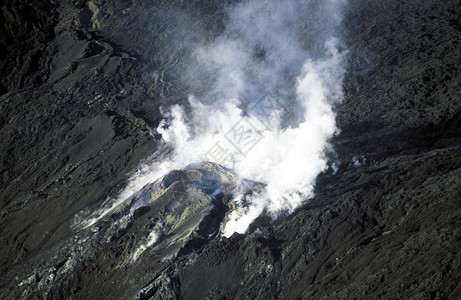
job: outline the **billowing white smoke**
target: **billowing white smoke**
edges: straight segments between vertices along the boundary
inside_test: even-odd
[[[127,188],[113,205],[123,201],[126,196],[171,170],[181,168],[198,161],[212,161],[230,167],[242,177],[266,183],[265,190],[247,197],[244,202],[241,195],[237,195],[235,200],[236,207],[223,227],[223,235],[230,236],[235,232],[244,233],[255,219],[264,212],[274,216],[292,211],[312,195],[316,177],[328,167],[325,152],[330,147],[328,141],[337,131],[332,107],[342,100],[343,54],[339,50],[338,40],[333,37],[334,29],[339,25],[343,1],[335,0],[313,1],[287,0],[250,0],[236,5],[228,11],[228,21],[224,33],[212,43],[198,47],[194,53],[196,60],[187,73],[192,85],[201,78],[211,81],[212,88],[198,96],[189,95],[189,107],[173,106],[163,113],[165,118],[157,129],[166,143],[174,149],[172,154],[149,165],[132,178]]]
[[[174,145],[175,152],[169,160],[162,162],[172,168],[183,167],[189,163],[201,160],[212,161],[226,165],[243,177],[267,183],[265,192],[249,198],[249,206],[239,206],[232,214],[224,229],[224,235],[229,236],[235,232],[244,233],[248,227],[264,210],[275,214],[282,211],[291,211],[312,195],[313,187],[317,175],[326,169],[327,164],[324,152],[328,146],[328,140],[336,132],[335,119],[331,104],[339,100],[341,79],[341,57],[335,47],[335,40],[330,40],[327,45],[329,52],[327,59],[318,61],[307,60],[302,68],[302,72],[296,84],[296,98],[303,110],[303,119],[298,125],[282,128],[281,114],[275,109],[267,116],[252,115],[249,111],[245,117],[244,112],[238,107],[241,102],[236,98],[223,99],[222,106],[204,104],[193,97],[189,97],[192,110],[192,122],[188,125],[183,109],[179,106],[172,107],[169,116],[169,127],[165,130],[162,123],[159,130],[165,140]],[[235,201],[239,204],[239,196]]]
[[[197,61],[200,66],[215,76],[212,89],[199,99],[191,95],[189,99],[190,108],[186,109],[179,106],[171,107],[158,129],[164,140],[175,148],[174,155],[162,163],[168,169],[178,168],[200,160],[213,161],[230,167],[243,177],[267,183],[265,191],[247,198],[244,206],[240,195],[236,197],[237,210],[233,211],[223,229],[223,235],[228,236],[235,232],[243,233],[254,220],[263,212],[276,215],[280,212],[290,212],[311,196],[317,175],[328,167],[324,152],[329,147],[328,140],[336,133],[335,116],[331,107],[342,99],[341,86],[344,70],[342,66],[342,55],[338,50],[338,41],[327,34],[331,27],[331,18],[339,20],[340,3],[336,1],[309,3],[297,1],[268,1],[256,0],[237,5],[229,12],[229,22],[225,34],[211,44],[197,49]],[[323,16],[330,21],[326,29],[317,31],[317,36],[329,37],[318,46],[324,52],[315,59],[297,42],[297,26],[301,12],[316,8],[332,15]],[[255,48],[260,52],[255,55]]]

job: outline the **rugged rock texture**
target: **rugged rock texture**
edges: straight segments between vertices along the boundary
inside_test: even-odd
[[[160,120],[159,107],[183,102],[190,88],[181,78],[190,53],[184,38],[209,41],[221,33],[225,9],[232,1],[33,1],[13,0],[2,3],[0,113],[0,189],[1,193],[0,232],[0,295],[2,299],[52,298],[161,299],[165,298],[358,299],[461,299],[461,71],[461,7],[458,1],[373,1],[350,0],[344,20],[344,38],[349,52],[347,72],[344,82],[345,102],[337,108],[337,122],[343,132],[332,141],[341,164],[338,173],[322,174],[318,179],[315,197],[285,220],[273,225],[260,218],[247,235],[235,235],[228,239],[220,237],[216,223],[228,208],[223,204],[212,206],[203,194],[197,193],[200,215],[171,230],[164,223],[165,236],[161,244],[133,258],[139,246],[149,242],[149,233],[159,229],[160,214],[172,209],[138,207],[112,213],[99,223],[79,231],[71,230],[74,216],[84,209],[97,210],[107,197],[117,193],[142,160],[155,153],[161,145],[154,129]],[[184,184],[182,174],[172,174],[160,205],[176,207],[174,203],[191,201],[183,192],[191,182]],[[120,217],[128,211],[134,221]],[[175,240],[179,231],[185,239]]]

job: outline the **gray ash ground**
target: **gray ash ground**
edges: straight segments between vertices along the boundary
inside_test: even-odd
[[[226,7],[237,1],[61,1],[57,4],[51,1],[2,1],[0,97],[0,298],[5,299],[71,298],[76,299],[252,298],[265,299],[461,299],[461,71],[461,9],[459,1],[370,1],[352,0],[348,2],[343,23],[345,41],[348,51],[346,77],[343,84],[346,100],[336,108],[338,126],[343,132],[332,140],[340,166],[336,174],[326,173],[318,177],[314,198],[276,225],[260,218],[247,235],[235,235],[227,239],[220,236],[218,223],[228,209],[224,194],[218,204],[203,200],[204,194],[197,193],[197,201],[180,197],[191,182],[173,180],[158,207],[140,208],[111,214],[93,226],[77,231],[71,229],[76,214],[84,209],[97,210],[105,200],[123,188],[132,172],[161,146],[154,130],[161,119],[160,106],[184,102],[191,89],[181,78],[190,53],[174,29],[186,16],[193,38],[204,42],[213,40],[223,29]],[[198,213],[178,225],[160,224],[176,206],[176,217],[189,215],[175,205],[176,201],[189,202]],[[158,243],[132,260],[139,246],[149,243],[149,232],[159,231]],[[353,157],[360,158],[360,164],[353,165]],[[120,218],[126,211],[132,218]]]

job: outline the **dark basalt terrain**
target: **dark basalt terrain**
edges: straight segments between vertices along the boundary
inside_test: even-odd
[[[288,217],[273,224],[261,217],[246,234],[224,238],[219,233],[219,225],[228,210],[225,176],[235,176],[218,166],[193,166],[168,174],[156,185],[148,186],[92,226],[76,229],[72,226],[78,212],[98,210],[107,198],[117,194],[140,164],[163,147],[155,129],[162,118],[159,107],[185,102],[192,88],[182,78],[191,52],[186,40],[211,41],[222,32],[226,8],[236,1],[43,1],[7,0],[2,2],[0,37],[0,299],[176,299],[241,299],[461,299],[461,3],[457,1],[377,1],[350,0],[346,6],[342,34],[348,52],[346,73],[343,85],[346,100],[335,108],[340,132],[332,141],[340,166],[336,173],[326,172],[318,177],[314,197]],[[201,176],[208,176],[224,191],[214,196],[200,181]],[[148,244],[152,230],[161,232],[156,245],[139,253],[140,246]]]

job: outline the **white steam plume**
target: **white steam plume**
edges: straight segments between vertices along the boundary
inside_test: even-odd
[[[250,111],[245,112],[237,106],[242,103],[235,98],[224,99],[221,107],[216,104],[204,104],[193,97],[189,99],[192,108],[190,124],[186,125],[184,110],[175,105],[171,110],[169,128],[158,128],[166,141],[174,145],[175,151],[170,160],[163,163],[173,166],[183,166],[202,159],[209,160],[226,165],[234,169],[240,176],[268,184],[264,192],[246,199],[249,205],[243,206],[236,200],[238,209],[230,214],[230,219],[224,228],[224,235],[229,236],[235,232],[244,233],[248,227],[264,210],[273,214],[284,211],[290,212],[311,196],[317,175],[328,167],[324,152],[329,147],[328,140],[336,132],[335,117],[331,105],[341,99],[341,80],[343,72],[341,66],[341,57],[335,46],[335,39],[327,42],[328,55],[324,60],[314,61],[309,59],[305,62],[296,84],[296,99],[303,112],[303,119],[295,126],[282,127],[281,115],[275,110],[270,111],[270,115],[264,116],[254,114]],[[240,142],[235,140],[241,136]],[[224,150],[226,154],[220,155]]]
[[[341,1],[271,1],[255,0],[241,3],[232,8],[228,14],[229,20],[225,33],[213,43],[196,49],[197,64],[214,75],[213,88],[199,99],[189,96],[190,109],[186,110],[176,105],[158,129],[165,140],[174,146],[174,155],[164,164],[182,166],[202,159],[224,164],[234,169],[240,176],[267,183],[264,191],[246,198],[244,206],[240,194],[236,198],[237,209],[232,212],[223,228],[223,234],[228,237],[235,232],[244,233],[252,222],[265,211],[273,215],[283,212],[290,212],[311,196],[317,175],[328,167],[324,152],[329,146],[328,141],[337,131],[332,106],[342,100],[343,56],[338,50],[338,40],[332,37],[333,29],[340,23]],[[323,26],[312,30],[319,41],[309,50],[298,42],[303,17],[313,17],[319,22],[326,21]]]
[[[223,235],[228,237],[235,232],[244,233],[255,219],[265,212],[273,216],[283,213],[290,213],[304,201],[312,196],[316,177],[328,167],[325,153],[330,147],[328,141],[337,131],[333,106],[342,100],[343,57],[344,53],[339,51],[339,41],[334,37],[341,20],[341,13],[344,1],[336,0],[284,0],[249,0],[238,4],[229,9],[224,33],[210,44],[197,47],[194,56],[196,60],[186,73],[192,87],[201,78],[211,78],[211,88],[198,96],[190,95],[188,107],[176,105],[169,108],[158,128],[165,142],[173,147],[173,153],[165,159],[155,161],[141,176],[132,178],[131,185],[136,187],[154,180],[170,170],[182,168],[191,163],[204,160],[219,163],[231,168],[242,177],[266,183],[265,190],[247,197],[243,202],[243,195],[236,195],[235,202],[237,208],[229,214],[227,222],[223,226]],[[135,190],[129,188],[123,192],[118,201]]]

